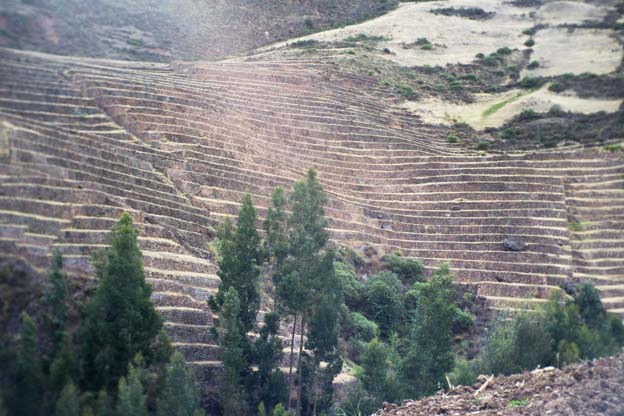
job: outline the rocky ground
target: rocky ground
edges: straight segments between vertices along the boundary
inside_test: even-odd
[[[488,378],[482,376],[472,387],[460,386],[445,394],[441,393],[415,402],[409,401],[400,406],[387,404],[378,412],[376,416],[462,415],[624,415],[624,353],[620,355],[571,366],[561,369],[546,368],[506,377],[495,377],[482,389]]]

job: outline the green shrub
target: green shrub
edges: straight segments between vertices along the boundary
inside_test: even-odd
[[[615,314],[609,313],[607,315],[607,326],[608,330],[617,344],[621,346],[624,345],[624,324],[619,316]]]
[[[539,62],[537,61],[532,61],[527,65],[527,69],[530,70],[531,70],[535,69],[539,67]]]
[[[562,366],[573,363],[579,360],[580,356],[580,352],[579,348],[575,342],[565,340],[561,340],[559,343],[557,352],[558,358],[558,365]]]
[[[606,311],[602,303],[598,292],[593,285],[587,283],[583,283],[577,286],[574,301],[579,311],[579,313],[583,321],[591,328],[600,328],[606,320]]]
[[[423,37],[424,38],[418,38],[415,43],[418,46],[422,49],[425,50],[429,50],[433,49],[433,45],[431,43],[427,38]]]
[[[624,151],[624,149],[621,144],[617,143],[611,143],[613,144],[608,144],[604,146],[603,147],[604,150],[611,152],[620,152]]]
[[[507,47],[504,47],[499,49],[495,52],[499,55],[509,55],[513,52],[512,51],[511,49]]]
[[[554,92],[558,93],[562,92],[566,89],[565,85],[559,82],[553,82],[548,86],[548,90]]]
[[[402,279],[405,283],[409,284],[423,280],[423,266],[421,262],[415,259],[404,258],[396,254],[391,254],[383,257],[382,260],[388,268],[390,270]]]
[[[480,81],[479,77],[474,74],[465,74],[460,76],[460,79],[473,82],[478,82]]]
[[[530,47],[534,46],[535,44],[535,42],[533,38],[531,38],[527,40],[524,44],[525,46]]]
[[[538,118],[539,118],[539,116],[534,110],[530,109],[525,109],[517,116],[518,120],[526,121],[531,120]],[[512,132],[512,138],[513,136],[513,130]]]
[[[520,88],[527,89],[535,89],[541,87],[545,82],[544,78],[538,77],[533,77],[525,76],[519,83]]]
[[[460,141],[459,137],[455,134],[454,133],[450,133],[448,136],[448,142],[452,144],[458,143]]]
[[[464,88],[462,83],[458,80],[453,80],[455,81],[450,82],[449,87],[451,90],[456,92],[463,91]]]
[[[466,386],[471,386],[475,383],[477,374],[474,368],[474,364],[466,360],[456,360],[455,367],[449,377],[453,385],[457,386],[461,385]]]
[[[550,363],[553,357],[552,344],[553,340],[546,328],[547,319],[544,313],[537,313],[521,312],[510,321],[501,321],[490,336],[487,341],[483,356],[483,365],[488,373],[507,375]]]
[[[377,42],[386,41],[390,40],[386,37],[382,36],[373,36],[367,35],[363,33],[359,33],[359,34],[348,37],[344,40],[347,42],[352,42],[356,43],[361,42]]]
[[[466,330],[472,326],[474,322],[474,316],[469,312],[461,309],[457,307],[454,312],[452,325],[453,327],[453,333],[456,334]]]
[[[477,150],[488,150],[490,143],[487,141],[482,140],[477,143]]]
[[[517,65],[511,65],[506,68],[507,72],[513,73],[515,74],[519,73],[519,69]]]
[[[388,337],[396,325],[400,323],[403,312],[403,306],[401,296],[402,285],[396,274],[389,272],[383,272],[375,275],[368,279],[365,284],[363,290],[363,298],[365,305],[364,313],[370,319],[374,320],[379,327],[379,332],[382,337]]]
[[[395,92],[407,99],[412,98],[414,94],[413,90],[410,86],[398,84],[394,87]]]
[[[350,312],[348,320],[348,332],[351,337],[362,341],[369,342],[377,336],[378,336],[379,331],[378,327],[376,323],[369,320],[363,315],[358,312]]]
[[[353,269],[347,265],[341,262],[334,262],[334,268],[337,280],[340,281],[344,292],[345,302],[348,306],[352,307],[358,304],[361,299],[361,292],[362,284],[358,281]]]

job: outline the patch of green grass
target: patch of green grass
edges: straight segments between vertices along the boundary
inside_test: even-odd
[[[511,409],[515,409],[526,406],[528,403],[528,399],[515,400],[515,399],[510,401],[508,407]]]
[[[568,224],[568,227],[571,231],[576,232],[582,232],[586,230],[586,223],[582,221],[575,221],[577,222],[572,222]]]
[[[514,101],[515,101],[527,93],[519,93],[516,95],[508,98],[487,108],[482,114],[483,117],[488,117],[496,112],[502,108],[506,105]]]
[[[610,152],[624,152],[624,147],[622,147],[622,145],[618,143],[611,143],[613,144],[608,144],[603,146],[603,149]]]

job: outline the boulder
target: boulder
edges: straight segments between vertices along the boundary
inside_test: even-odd
[[[523,251],[527,249],[527,244],[521,241],[517,240],[509,239],[505,239],[503,242],[504,249],[510,251]]]

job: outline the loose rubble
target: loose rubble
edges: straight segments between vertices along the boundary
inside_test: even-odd
[[[624,353],[616,356],[570,366],[560,369],[549,367],[519,374],[492,378],[481,376],[474,386],[459,386],[446,393],[440,392],[433,396],[417,401],[406,401],[400,406],[384,403],[383,410],[377,411],[376,416],[467,415],[578,415],[586,416],[599,415],[624,415]],[[486,382],[485,388],[481,389]]]

